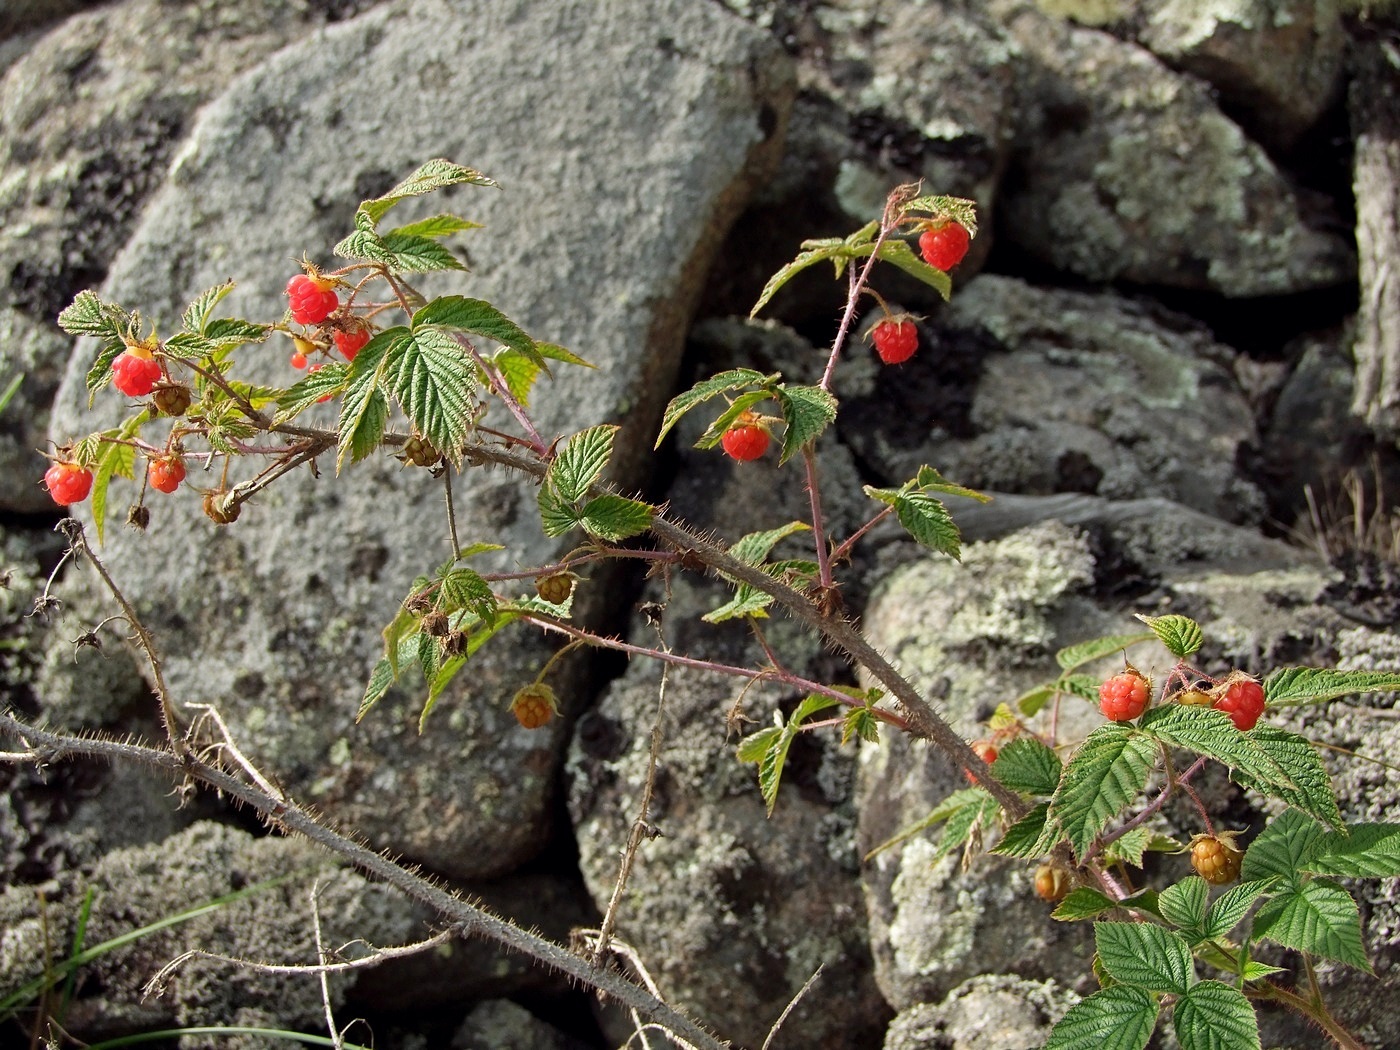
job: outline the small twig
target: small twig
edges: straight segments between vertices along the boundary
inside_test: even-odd
[[[493,366],[483,358],[470,340],[460,333],[453,333],[454,338],[472,357],[494,393],[499,397],[506,408],[527,433],[531,448],[542,457],[548,454],[548,446],[543,440],[523,408],[505,383],[501,380]]]
[[[769,1050],[770,1046],[778,1031],[798,1003],[816,983],[822,972],[824,964],[820,964],[799,990],[795,993],[771,1028],[760,1050]]]
[[[1183,785],[1205,766],[1208,760],[1206,756],[1201,756],[1191,766],[1176,776],[1175,782],[1169,781],[1154,799],[1136,815],[1111,833],[1102,836],[1098,841],[1098,846],[1103,847],[1117,840],[1144,823],[1161,808],[1170,796],[1176,784]]]
[[[810,443],[802,448],[806,477],[806,486],[809,496],[812,518],[813,538],[818,564],[820,585],[824,591],[833,587],[830,552],[827,545],[814,446]]]
[[[310,891],[310,903],[312,914],[313,929],[318,961],[318,979],[328,1032],[332,1041],[333,1050],[343,1050],[343,1040],[335,1022],[329,986],[329,976],[326,968],[328,957],[324,943],[318,900],[323,883],[318,879]]]
[[[451,466],[445,466],[442,472],[444,483],[444,492],[449,528],[451,546],[454,563],[461,560],[461,547],[459,542],[451,478]]]
[[[215,707],[210,704],[188,702],[184,705],[189,709],[203,711],[216,724],[223,739],[220,749],[232,756],[235,762],[251,777],[253,781],[269,795],[276,796],[280,793],[257,769],[246,757],[237,746],[226,724]]]
[[[894,505],[890,504],[885,506],[848,538],[835,548],[831,556],[832,564],[837,563],[849,557],[854,545],[872,529],[895,511]]]

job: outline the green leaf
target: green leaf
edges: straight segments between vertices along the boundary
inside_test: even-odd
[[[827,391],[817,386],[780,386],[775,391],[786,426],[784,434],[780,465],[807,445],[811,443],[836,419],[838,400]]]
[[[809,695],[798,706],[789,720],[782,722],[780,714],[774,714],[779,723],[774,730],[766,730],[754,736],[762,736],[766,746],[760,747],[752,737],[739,746],[740,761],[758,761],[760,789],[770,818],[775,807],[783,768],[792,742],[800,728],[801,723],[813,714],[836,705],[839,701],[829,696]]]
[[[1271,891],[1274,884],[1272,879],[1241,882],[1225,892],[1211,905],[1204,929],[1205,936],[1214,939],[1225,937],[1243,919],[1254,902],[1262,895]]]
[[[611,455],[614,436],[620,428],[616,425],[601,424],[573,434],[559,451],[547,470],[544,485],[555,489],[563,500],[571,503],[582,499],[601,476]]]
[[[368,221],[371,229],[394,205],[405,199],[426,194],[447,187],[466,183],[481,186],[496,187],[497,183],[478,172],[443,159],[435,159],[427,162],[383,196],[362,202],[358,210]],[[360,221],[357,215],[357,226]]]
[[[537,341],[535,345],[541,356],[547,359],[589,368],[597,367],[576,354],[559,345],[550,343]]]
[[[234,282],[230,280],[204,291],[190,303],[182,317],[182,326],[185,331],[201,335],[205,334],[205,328],[215,306],[232,291],[235,286]]]
[[[1095,942],[1101,963],[1115,980],[1153,992],[1184,994],[1195,980],[1194,965],[1189,944],[1180,934],[1148,922],[1104,922],[1095,923]]]
[[[803,241],[803,250],[768,279],[749,315],[750,319],[756,317],[758,313],[784,285],[803,270],[826,261],[837,263],[837,277],[841,274],[845,261],[851,257],[850,238],[844,241],[836,238]],[[872,228],[868,225],[851,237],[857,239]],[[869,255],[868,243],[864,254]]]
[[[1043,1050],[1144,1050],[1155,1027],[1158,1011],[1156,1003],[1146,992],[1132,986],[1116,985],[1090,995],[1071,1008],[1055,1026]]]
[[[418,328],[391,346],[385,356],[384,376],[395,398],[421,434],[453,462],[460,461],[461,449],[470,431],[474,408],[471,395],[476,377],[474,363],[464,348],[449,335],[433,328]]]
[[[466,608],[487,625],[494,622],[497,612],[497,600],[486,580],[471,568],[457,567],[442,575],[436,606],[442,613],[450,614]]]
[[[348,456],[351,462],[358,462],[379,446],[389,415],[389,404],[383,388],[391,351],[413,336],[409,329],[399,326],[379,332],[361,349],[350,367],[348,387],[342,400],[338,431],[337,474],[341,470]]]
[[[982,789],[973,789],[971,801],[947,817],[935,859],[939,859],[966,844],[977,831],[994,823],[1000,812],[999,803]]]
[[[539,365],[524,355],[507,347],[502,349],[492,358],[492,362],[504,380],[508,389],[522,407],[528,407],[530,394],[534,383],[543,372]]]
[[[208,321],[204,328],[203,336],[221,348],[264,341],[274,329],[271,325],[255,323],[235,318],[216,318]]]
[[[580,520],[582,527],[592,536],[608,541],[617,542],[645,532],[651,525],[656,509],[647,503],[612,494],[604,494],[588,501],[582,509]]]
[[[1121,651],[1129,647],[1152,639],[1156,636],[1145,631],[1132,634],[1124,634],[1101,637],[1076,644],[1062,649],[1056,653],[1056,660],[1063,670],[1068,671]]]
[[[1198,651],[1203,643],[1203,636],[1200,626],[1193,619],[1177,614],[1173,614],[1157,617],[1140,614],[1135,614],[1136,618],[1146,624],[1172,654],[1183,660]]]
[[[892,239],[884,242],[880,247],[878,257],[883,261],[891,263],[903,271],[935,289],[947,301],[951,296],[951,280],[946,273],[931,266],[915,253],[907,241],[899,239]]]
[[[1280,764],[1248,734],[1242,733],[1224,712],[1201,706],[1171,704],[1149,710],[1138,723],[1139,731],[1174,746],[1216,759],[1263,789],[1299,789]]]
[[[741,741],[737,750],[737,757],[740,762],[747,763],[760,763],[769,749],[779,739],[783,732],[780,716],[779,724],[756,732],[745,738]]]
[[[937,805],[930,813],[913,824],[903,829],[894,836],[870,851],[865,858],[867,860],[888,849],[939,823],[948,820],[969,807],[981,808],[983,801],[992,798],[981,788],[966,788],[954,792]]]
[[[911,492],[898,495],[894,502],[896,514],[902,525],[919,544],[933,551],[949,555],[955,560],[960,560],[962,535],[940,500],[921,492]]]
[[[581,525],[581,517],[571,504],[564,501],[553,486],[543,484],[537,491],[537,502],[540,510],[542,531],[551,538],[562,536]]]
[[[1106,859],[1122,862],[1138,868],[1143,867],[1143,856],[1153,842],[1154,834],[1146,827],[1138,827],[1121,836],[1108,845],[1105,850]]]
[[[776,528],[747,534],[730,547],[729,552],[734,558],[747,564],[757,566],[763,562],[777,543],[790,536],[800,532],[810,531],[810,526],[798,521],[793,521]]]
[[[713,420],[693,446],[699,449],[709,449],[720,443],[724,435],[738,420],[739,416],[750,410],[760,402],[771,399],[772,395],[767,389],[743,392],[732,399],[721,414]]]
[[[107,432],[120,441],[104,442],[98,455],[91,495],[93,516],[99,544],[104,543],[108,488],[113,475],[119,475],[126,478],[134,478],[135,448],[125,443],[139,431],[140,425],[149,418],[148,410],[142,410],[119,430]]]
[[[730,391],[752,385],[767,385],[777,381],[778,375],[767,376],[750,369],[735,369],[720,373],[695,385],[689,390],[671,399],[664,411],[662,425],[653,448],[659,448],[665,437],[686,412],[705,401]]]
[[[733,598],[700,618],[704,621],[713,624],[750,616],[766,616],[766,610],[773,600],[771,596],[748,584],[740,584]]]
[[[843,721],[841,743],[844,747],[849,739],[856,738],[871,743],[879,743],[879,720],[870,707],[855,708],[847,713]]]
[[[1093,731],[1067,766],[1051,803],[1050,815],[1065,831],[1077,857],[1082,860],[1097,834],[1143,790],[1157,755],[1156,745],[1150,738],[1133,732],[1126,724],[1108,723]]]
[[[411,324],[415,331],[429,326],[485,336],[518,352],[547,370],[544,361],[533,339],[502,313],[487,302],[458,295],[449,295],[432,300],[414,314]]]
[[[1260,880],[1277,877],[1286,885],[1295,888],[1300,884],[1298,874],[1324,846],[1327,834],[1316,821],[1298,810],[1289,809],[1271,820],[1264,829],[1249,845],[1242,863],[1241,877],[1246,880]]]
[[[349,381],[350,364],[332,362],[313,372],[309,372],[293,386],[282,392],[278,400],[279,409],[274,418],[274,424],[281,424],[292,419],[327,395],[334,396],[341,392]]]
[[[418,732],[422,734],[427,718],[446,689],[473,655],[487,642],[518,616],[511,611],[498,616],[490,623],[478,622],[471,627],[466,649],[462,654],[447,658],[429,679],[429,691],[419,715]],[[463,629],[459,623],[458,629]]]
[[[77,336],[91,336],[106,342],[115,341],[120,343],[131,329],[133,318],[117,305],[102,301],[95,293],[85,290],[77,294],[72,302],[59,313],[57,321],[60,327],[67,333]]]
[[[1039,858],[1049,853],[1058,835],[1058,829],[1047,821],[1048,803],[1039,803],[1009,828],[998,843],[990,849],[990,853],[1028,860]]]
[[[1400,690],[1400,673],[1371,671],[1300,668],[1279,668],[1263,682],[1267,705],[1272,706],[1296,705],[1322,702],[1348,695],[1372,692],[1394,693]]]
[[[1388,823],[1362,823],[1346,825],[1346,835],[1329,833],[1319,843],[1314,854],[1302,863],[1303,870],[1318,874],[1370,878],[1383,878],[1400,876],[1400,824]]]
[[[448,248],[427,237],[399,232],[384,234],[381,242],[387,254],[387,259],[378,260],[393,272],[420,273],[451,270],[464,271],[468,268]]]
[[[935,469],[927,465],[921,465],[912,484],[915,488],[928,492],[938,492],[972,499],[983,504],[990,503],[993,497],[947,480]]]
[[[395,680],[395,674],[389,660],[385,658],[378,661],[372,672],[355,717],[357,724],[369,711],[387,692]]]
[[[1032,795],[1052,795],[1057,788],[1062,771],[1062,764],[1057,754],[1037,738],[1022,736],[1012,740],[1000,751],[992,766],[993,773],[1006,787]]]
[[[433,238],[438,238],[473,229],[482,228],[482,224],[470,221],[452,214],[441,214],[398,227],[385,236],[402,235]]]
[[[1262,963],[1254,960],[1250,960],[1245,963],[1241,977],[1246,983],[1260,980],[1270,976],[1286,972],[1285,968]]]
[[[1329,879],[1319,878],[1306,883],[1297,889],[1283,892],[1264,904],[1255,916],[1252,934],[1257,938],[1266,938],[1293,949],[1347,964],[1370,973],[1371,967],[1362,944],[1359,912],[1355,902],[1345,888]]]
[[[1061,921],[1078,921],[1091,918],[1119,907],[1119,903],[1097,890],[1087,887],[1078,887],[1062,900],[1052,914],[1052,918]]]
[[[1162,916],[1174,926],[1198,935],[1193,940],[1199,940],[1206,921],[1209,894],[1209,886],[1204,879],[1198,876],[1189,876],[1159,893],[1159,906]]]
[[[1315,748],[1306,738],[1266,723],[1260,723],[1246,735],[1282,772],[1283,778],[1268,782],[1252,777],[1246,771],[1237,771],[1237,780],[1265,794],[1277,798],[1335,828],[1341,828],[1343,821],[1330,778]]]
[[[924,195],[907,202],[903,207],[903,212],[906,216],[916,213],[924,213],[935,219],[946,218],[957,222],[967,230],[970,236],[976,238],[978,227],[976,217],[976,202],[970,199],[943,195]]]
[[[338,242],[332,250],[337,257],[366,261],[392,268],[393,255],[380,236],[371,229],[357,229]]]
[[[1249,1000],[1238,990],[1215,980],[1205,980],[1189,988],[1175,1004],[1173,1015],[1174,1029],[1182,1050],[1259,1050],[1261,1046],[1257,1019]]]

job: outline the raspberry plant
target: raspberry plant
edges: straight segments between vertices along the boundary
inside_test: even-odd
[[[400,202],[455,185],[494,186],[481,172],[436,159],[355,212],[355,229],[333,249],[347,264],[329,271],[309,263],[287,282],[288,313],[268,322],[214,316],[232,285],[211,288],[187,307],[174,333],[161,337],[134,312],[84,291],[59,317],[65,330],[97,340],[86,388],[95,399],[109,383],[144,401],[120,424],[57,450],[46,481],[59,504],[91,499],[100,539],[114,482],[136,479],[140,459],[152,487],[171,492],[193,468],[211,481],[200,488],[204,512],[218,526],[232,526],[261,491],[334,454],[336,472],[389,452],[450,490],[452,474],[489,464],[533,478],[543,534],[573,544],[559,562],[523,573],[480,573],[471,559],[499,547],[483,536],[462,544],[449,514],[452,551],[413,582],[384,634],[385,646],[354,716],[365,718],[394,682],[410,672],[424,677],[420,732],[447,686],[481,648],[509,629],[536,629],[567,640],[562,650],[506,702],[523,727],[544,726],[560,706],[544,677],[555,659],[578,644],[607,647],[740,678],[778,681],[804,695],[792,714],[742,740],[737,757],[757,765],[759,791],[772,812],[789,749],[799,733],[838,729],[842,739],[877,742],[883,725],[930,741],[962,768],[973,786],[954,793],[917,830],[945,821],[942,852],[987,839],[995,852],[1037,863],[1036,889],[1065,921],[1094,919],[1101,990],[1074,1007],[1054,1030],[1052,1050],[1143,1047],[1166,1010],[1185,1050],[1259,1046],[1250,998],[1285,1003],[1312,1018],[1345,1046],[1357,1046],[1312,990],[1300,995],[1270,981],[1279,970],[1254,959],[1253,945],[1269,940],[1302,954],[1367,969],[1355,903],[1335,877],[1400,875],[1400,824],[1346,824],[1313,745],[1263,719],[1269,709],[1367,691],[1400,690],[1400,675],[1277,669],[1261,684],[1240,672],[1217,680],[1186,663],[1202,644],[1200,628],[1184,616],[1145,618],[1151,633],[1097,639],[1058,653],[1062,676],[997,711],[989,738],[970,748],[843,615],[836,568],[874,525],[893,515],[922,547],[957,559],[961,537],[940,496],[988,499],[924,466],[898,487],[864,487],[874,509],[849,537],[828,536],[814,447],[839,410],[833,375],[867,297],[891,317],[870,281],[877,263],[891,264],[949,297],[949,277],[978,229],[971,202],[897,187],[880,217],[847,237],[813,240],[762,289],[755,314],[798,272],[828,262],[847,283],[846,303],[819,382],[808,386],[741,367],[708,378],[672,399],[664,411],[657,447],[687,413],[705,408],[709,422],[695,445],[752,460],[778,441],[778,463],[803,470],[811,515],[719,545],[667,517],[666,509],[612,491],[604,480],[617,428],[607,423],[562,436],[540,434],[527,409],[535,384],[556,366],[586,363],[566,348],[534,339],[488,302],[456,294],[427,299],[411,285],[413,274],[466,269],[444,240],[477,224],[449,213],[388,227],[384,220]],[[864,688],[808,680],[780,665],[734,667],[606,638],[570,622],[570,606],[587,564],[622,557],[718,573],[734,592],[704,620],[759,619],[778,606],[848,655],[877,684]],[[1211,901],[1206,880],[1193,874],[1157,891],[1128,877],[1148,852],[1188,849],[1151,828],[1153,816],[1211,760],[1282,810],[1237,860],[1242,882]],[[160,694],[180,769],[258,806],[450,915],[464,914],[409,875],[332,834],[288,801],[262,796],[191,755],[162,686]],[[698,1046],[720,1046],[707,1032],[583,959],[476,915],[473,926],[621,998]],[[1175,657],[1153,705],[1148,679],[1129,670],[1102,684],[1079,671],[1089,663],[1155,638]],[[283,388],[239,379],[243,353],[277,335],[292,338],[298,380]],[[1111,720],[1077,743],[1032,724],[1040,711],[1079,699],[1101,704]],[[873,328],[876,348],[886,360],[906,360],[918,343],[912,322],[902,317]],[[1236,863],[1202,807],[1201,866],[1218,882]],[[334,428],[309,424],[302,415],[326,400],[338,403]],[[122,602],[160,682],[154,647]],[[506,412],[509,429],[485,426],[488,405]],[[145,522],[140,496],[128,520]],[[534,594],[512,589],[532,576]],[[1221,976],[1198,979],[1198,963]]]

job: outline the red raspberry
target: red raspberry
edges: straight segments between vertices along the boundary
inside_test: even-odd
[[[947,272],[961,262],[968,250],[971,238],[967,230],[959,223],[950,221],[941,227],[925,231],[919,238],[919,247],[924,260],[932,267]]]
[[[298,274],[291,278],[285,289],[289,298],[291,315],[294,321],[305,325],[317,324],[325,320],[339,305],[338,296],[334,290],[335,282],[331,279],[305,274]]]
[[[908,360],[916,352],[918,345],[918,331],[913,321],[905,319],[901,320],[885,319],[876,324],[871,331],[870,337],[881,360],[887,364],[898,364]]]
[[[1234,841],[1235,833],[1224,832],[1219,836],[1199,835],[1193,838],[1191,844],[1191,859],[1193,867],[1200,876],[1213,885],[1223,885],[1234,881],[1240,876],[1243,852],[1236,847]]]
[[[186,469],[182,459],[178,456],[169,456],[151,461],[148,471],[148,481],[152,487],[164,493],[173,493],[186,477]]]
[[[1049,864],[1042,864],[1035,870],[1034,885],[1037,896],[1048,902],[1058,902],[1068,895],[1070,888],[1069,874],[1063,869]]]
[[[335,344],[347,361],[353,361],[358,352],[370,341],[372,334],[370,328],[364,327],[346,331],[337,330],[334,334]]]
[[[1150,681],[1134,668],[1128,668],[1123,672],[1108,678],[1100,687],[1100,708],[1104,715],[1111,720],[1120,722],[1135,719],[1141,715],[1147,706],[1150,693]]]
[[[754,413],[746,411],[740,414],[734,423],[722,436],[721,443],[724,450],[730,457],[738,461],[752,461],[762,456],[769,446],[770,436],[765,428],[757,422],[758,417]]]
[[[1264,690],[1260,683],[1251,677],[1240,672],[1233,672],[1217,690],[1217,697],[1212,706],[1217,710],[1226,712],[1240,731],[1248,731],[1256,725],[1266,706]]]
[[[93,475],[91,471],[73,462],[64,461],[54,463],[48,468],[44,476],[44,483],[55,503],[64,506],[83,501],[89,495],[93,482]]]
[[[547,685],[537,682],[524,687],[515,694],[510,709],[522,727],[533,730],[547,725],[558,712],[557,700],[553,690]]]
[[[997,748],[988,740],[979,740],[970,744],[971,749],[989,765],[995,761],[999,753]],[[970,772],[965,771],[965,777],[971,783],[976,784],[980,781]]]
[[[130,397],[141,397],[150,393],[161,378],[162,372],[159,362],[153,358],[148,350],[127,348],[112,363],[112,383],[115,388]]]

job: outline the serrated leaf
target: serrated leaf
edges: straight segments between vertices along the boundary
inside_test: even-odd
[[[372,262],[386,267],[392,265],[393,255],[378,234],[371,229],[356,229],[336,244],[332,250],[335,255],[342,258]]]
[[[756,405],[771,398],[771,393],[765,390],[743,392],[732,399],[721,414],[712,421],[693,446],[698,449],[709,449],[720,443],[724,435],[738,420],[742,414],[749,411]]]
[[[121,341],[131,327],[131,316],[115,304],[103,302],[94,292],[86,290],[77,294],[71,303],[60,312],[57,319],[59,326],[67,333],[77,336],[91,336],[104,341]]]
[[[1095,923],[1095,942],[1100,962],[1115,980],[1154,992],[1183,995],[1195,980],[1194,965],[1189,945],[1182,935],[1151,923],[1106,921]]]
[[[1059,690],[1052,684],[1044,684],[1035,687],[1018,697],[1014,703],[1017,710],[1027,718],[1032,717],[1047,705]]]
[[[837,700],[828,696],[809,695],[798,706],[791,717],[779,730],[759,759],[759,778],[760,788],[770,818],[775,807],[783,768],[792,742],[800,728],[801,723],[813,714],[837,704]],[[741,747],[741,759],[745,751]]]
[[[1049,803],[1039,803],[1007,830],[1000,841],[990,849],[990,853],[1028,860],[1039,858],[1048,854],[1058,836],[1058,829],[1047,821]]]
[[[384,361],[384,378],[395,398],[418,430],[437,449],[454,462],[460,461],[460,451],[470,432],[474,408],[471,396],[476,374],[473,361],[463,347],[450,335],[434,328],[419,328],[390,346]]]
[[[762,761],[764,756],[772,745],[776,742],[783,732],[781,724],[756,732],[742,739],[737,750],[737,757],[740,762],[747,763],[757,763]]]
[[[182,326],[187,332],[202,334],[215,306],[234,289],[234,282],[230,280],[215,286],[203,292],[192,301],[186,309],[182,317]]]
[[[994,823],[1000,811],[999,804],[991,796],[980,789],[974,789],[972,801],[947,817],[934,860],[938,859],[964,846],[978,830]]]
[[[1322,702],[1348,695],[1372,692],[1394,693],[1400,690],[1400,673],[1371,671],[1350,671],[1296,667],[1278,669],[1267,678],[1263,684],[1267,705],[1272,706],[1296,705]]]
[[[1286,972],[1284,968],[1263,963],[1250,959],[1243,968],[1242,978],[1246,983],[1261,980],[1267,977]]]
[[[208,321],[204,328],[203,334],[206,339],[222,348],[264,341],[273,332],[273,326],[248,321],[236,318],[216,318]]]
[[[810,531],[810,526],[798,521],[793,521],[773,529],[760,531],[747,534],[732,545],[729,550],[730,556],[749,565],[758,566],[767,558],[774,546],[783,539],[800,532]]]
[[[581,521],[578,513],[570,503],[566,503],[552,486],[542,485],[537,492],[537,501],[540,511],[542,529],[547,537],[554,538],[564,535],[580,525]]]
[[[1062,762],[1054,751],[1038,739],[1026,735],[1012,740],[1003,747],[992,765],[993,774],[1007,787],[1032,795],[1052,795],[1057,788],[1062,770]]]
[[[414,314],[411,325],[416,330],[429,326],[484,336],[513,349],[547,370],[544,360],[534,342],[522,329],[488,302],[451,294],[432,300]]]
[[[613,494],[604,494],[588,501],[582,508],[580,519],[582,526],[589,535],[611,542],[617,542],[645,532],[651,525],[656,509],[647,503]]]
[[[1249,1000],[1238,990],[1215,980],[1204,980],[1190,987],[1176,1002],[1173,1013],[1174,1029],[1182,1050],[1259,1050],[1261,1046],[1257,1019]]]
[[[404,233],[388,233],[381,238],[381,243],[388,256],[379,262],[393,272],[406,273],[423,273],[441,271],[464,271],[468,268],[451,250],[431,238]]]
[[[879,743],[879,720],[869,707],[853,709],[847,713],[843,720],[841,742],[843,746],[853,737],[871,743]]]
[[[418,732],[422,734],[427,719],[446,689],[473,655],[493,637],[517,617],[513,614],[507,613],[497,617],[492,623],[476,622],[470,630],[465,651],[442,661],[441,665],[429,680],[429,691],[419,715]],[[458,624],[458,629],[463,629],[463,625]]]
[[[1133,615],[1147,625],[1169,651],[1180,659],[1188,657],[1199,650],[1204,641],[1200,625],[1188,617],[1176,613],[1157,617],[1140,614]]]
[[[951,280],[945,272],[931,266],[915,253],[907,241],[897,239],[886,240],[880,247],[878,257],[883,261],[891,263],[908,274],[935,289],[945,301],[951,298]]]
[[[1087,675],[1077,674],[1069,674],[1062,677],[1057,681],[1064,691],[1097,705],[1099,701],[1099,690],[1101,683],[1098,679]]]
[[[1270,891],[1274,884],[1272,880],[1243,881],[1222,894],[1210,907],[1204,930],[1205,937],[1216,939],[1226,936],[1243,919],[1254,902],[1262,895]]]
[[[1162,916],[1174,926],[1198,935],[1192,940],[1198,940],[1205,924],[1209,897],[1209,885],[1202,877],[1192,875],[1161,891],[1159,895],[1159,906]]]
[[[194,360],[212,355],[218,350],[218,344],[202,335],[188,332],[181,332],[172,336],[162,344],[162,350],[167,356],[180,360]]]
[[[403,235],[432,238],[437,238],[472,229],[482,228],[482,224],[468,220],[456,215],[444,213],[398,227],[390,231],[386,236]]]
[[[1131,646],[1154,639],[1155,635],[1145,632],[1107,636],[1089,640],[1059,650],[1056,654],[1057,663],[1063,670],[1068,671],[1124,650]]]
[[[473,570],[462,566],[448,572],[441,577],[436,607],[441,611],[448,614],[464,609],[471,611],[475,616],[488,625],[494,623],[497,612],[497,600],[486,580]]]
[[[395,674],[388,659],[381,659],[376,663],[368,682],[355,717],[355,723],[360,722],[369,711],[387,692],[395,680]]]
[[[1372,969],[1362,944],[1359,911],[1355,902],[1345,888],[1329,879],[1317,878],[1297,888],[1286,890],[1262,906],[1256,915],[1253,926],[1253,937],[1270,939],[1286,947],[1350,965],[1369,973]]]
[[[559,451],[547,470],[544,485],[555,489],[563,500],[571,503],[582,499],[601,476],[611,455],[614,438],[620,427],[610,424],[600,424],[586,429],[571,436]]]
[[[1153,833],[1145,827],[1138,827],[1117,838],[1105,848],[1105,855],[1107,859],[1121,862],[1139,868],[1143,867],[1143,857],[1153,838]]]
[[[966,788],[954,792],[944,799],[927,815],[868,852],[864,859],[869,860],[878,854],[939,823],[943,822],[967,807],[973,805],[980,806],[982,800],[991,797],[981,788]]]
[[[989,503],[993,500],[992,496],[949,481],[935,469],[927,465],[921,465],[913,482],[914,487],[927,492],[936,492],[969,498],[983,504]]]
[[[1171,704],[1148,711],[1138,723],[1139,731],[1174,746],[1215,759],[1269,793],[1284,789],[1299,790],[1282,766],[1250,735],[1241,732],[1224,712],[1201,706]]]
[[[1246,880],[1281,879],[1286,886],[1295,887],[1299,884],[1298,872],[1312,859],[1325,843],[1327,833],[1315,820],[1298,810],[1289,809],[1275,817],[1249,845],[1242,862],[1241,877]]]
[[[556,344],[536,341],[535,345],[541,356],[547,359],[580,366],[592,369],[596,366],[569,350]]]
[[[500,374],[511,394],[522,407],[528,407],[531,390],[537,378],[543,373],[538,364],[524,355],[507,347],[503,349],[493,357],[492,362]]]
[[[777,380],[777,375],[767,376],[750,369],[733,369],[716,375],[698,383],[689,390],[672,398],[664,411],[662,425],[653,448],[659,448],[666,435],[689,410],[709,399],[742,387],[771,383]]]
[[[381,442],[389,415],[389,402],[381,389],[371,383],[363,386],[357,392],[353,387],[347,391],[342,406],[338,435],[337,474],[347,459],[352,463],[362,460],[377,448]]]
[[[1078,887],[1062,900],[1052,913],[1052,918],[1061,921],[1078,921],[1091,918],[1117,908],[1120,904],[1099,891],[1088,887]]]
[[[939,553],[947,554],[955,560],[960,560],[961,550],[961,534],[943,504],[934,497],[922,492],[900,493],[894,500],[896,515],[903,526],[920,545]]]
[[[971,237],[977,236],[976,202],[970,199],[943,195],[923,195],[906,202],[903,207],[903,212],[906,216],[916,213],[923,213],[935,218],[946,218],[957,222],[965,228]]]
[[[802,271],[826,261],[840,262],[851,257],[844,241],[833,238],[816,241],[805,241],[803,250],[790,262],[783,266],[769,278],[749,314],[753,319],[778,291]],[[838,265],[838,278],[842,268]]]
[[[1286,780],[1267,782],[1254,778],[1244,771],[1237,771],[1237,779],[1264,794],[1277,798],[1335,828],[1340,828],[1343,823],[1330,777],[1315,748],[1306,738],[1266,723],[1260,723],[1246,737],[1265,754],[1283,773]]]
[[[785,425],[783,446],[779,461],[780,465],[818,437],[836,418],[838,404],[836,398],[824,389],[814,386],[781,386],[775,391]]]
[[[402,200],[422,195],[454,185],[465,184],[494,187],[498,185],[495,181],[474,170],[440,158],[427,162],[383,196],[362,202],[358,210],[357,225],[361,222],[359,216],[363,215],[371,228],[393,207]]]
[[[727,602],[701,617],[704,622],[715,624],[749,616],[766,616],[766,610],[773,600],[772,596],[767,594],[748,584],[740,584],[732,598]]]
[[[1090,995],[1072,1007],[1054,1027],[1043,1050],[1144,1050],[1156,1025],[1158,1006],[1147,993],[1133,986],[1117,985]]]
[[[1157,756],[1156,744],[1149,738],[1135,733],[1126,725],[1111,722],[1093,731],[1073,757],[1065,770],[1051,803],[1051,815],[1064,830],[1079,860],[1084,857],[1097,834],[1143,790]]]
[[[334,396],[342,391],[348,381],[351,366],[334,361],[313,372],[309,372],[293,386],[282,392],[278,400],[279,409],[274,418],[274,425],[289,421],[311,406],[317,404],[323,396]]]
[[[1369,878],[1383,878],[1400,876],[1400,824],[1388,823],[1361,823],[1346,825],[1347,835],[1329,833],[1319,843],[1314,854],[1302,863],[1303,870],[1317,874]]]
[[[108,488],[113,475],[134,478],[135,448],[125,442],[139,432],[140,424],[150,417],[148,412],[144,410],[118,430],[109,432],[117,440],[104,443],[98,454],[91,494],[93,517],[99,544],[104,543]]]

